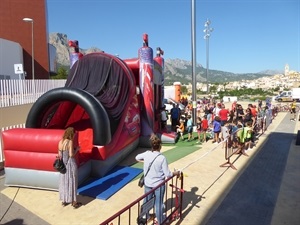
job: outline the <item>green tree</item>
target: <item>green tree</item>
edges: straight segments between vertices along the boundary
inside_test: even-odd
[[[67,69],[64,68],[64,67],[60,67],[59,66],[57,75],[52,77],[52,79],[67,79],[68,73]]]
[[[241,89],[219,91],[218,93],[221,99],[222,98],[225,96],[235,96],[239,98],[241,97],[244,98],[246,97],[247,98],[249,97],[254,100],[258,99],[265,100],[267,96],[270,96],[274,95],[274,91],[272,90],[264,90],[261,88],[254,89],[245,87],[244,87]]]
[[[213,93],[217,91],[217,86],[213,85],[212,84],[209,88],[209,91]]]
[[[273,89],[274,92],[278,92],[280,90],[280,86],[279,88],[278,86]]]
[[[223,90],[226,91],[226,87],[229,83],[230,82],[225,82],[221,85],[223,85]]]
[[[187,94],[188,92],[187,87],[182,85],[181,88],[181,93],[183,94]]]

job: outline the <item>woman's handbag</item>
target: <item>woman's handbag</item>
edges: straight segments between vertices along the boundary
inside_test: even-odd
[[[53,164],[53,168],[57,171],[63,174],[67,173],[66,172],[66,168],[65,165],[63,161],[63,159],[61,159],[58,157],[57,157],[54,162]]]
[[[142,188],[144,185],[144,173],[140,178],[138,182],[138,186]]]
[[[62,158],[58,157],[55,160],[53,164],[53,168],[57,171],[63,174],[67,173],[66,172],[66,167],[63,161],[63,152],[62,154],[61,152]],[[64,147],[65,149],[66,147],[69,142],[67,142]]]
[[[144,185],[144,179],[145,177],[148,173],[150,169],[152,164],[154,161],[160,154],[158,154],[153,160],[150,164],[147,171],[145,175],[143,174],[140,178],[138,182],[138,186],[142,188]]]

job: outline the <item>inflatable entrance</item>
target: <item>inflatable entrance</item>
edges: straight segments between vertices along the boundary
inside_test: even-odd
[[[15,186],[23,186],[37,188],[58,190],[58,173],[53,170],[52,164],[57,154],[57,144],[64,130],[68,127],[73,126],[77,133],[75,141],[80,145],[80,151],[77,155],[77,161],[79,168],[79,184],[91,177],[102,177],[113,168],[132,151],[140,145],[146,145],[151,133],[160,133],[166,142],[175,142],[176,137],[175,133],[165,133],[160,130],[160,112],[162,104],[163,90],[162,59],[153,59],[152,49],[148,47],[148,37],[144,36],[144,44],[139,51],[139,58],[124,61],[117,57],[102,52],[85,55],[76,61],[71,68],[65,87],[51,90],[47,92],[38,99],[32,107],[28,115],[25,128],[13,129],[3,132],[2,136],[5,159],[6,185]]]

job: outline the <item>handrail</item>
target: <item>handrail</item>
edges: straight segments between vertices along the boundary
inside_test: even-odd
[[[165,194],[166,192],[164,199],[168,198],[170,192],[168,188],[169,186],[173,189],[180,190],[179,192],[179,196],[172,196],[178,199],[178,203],[175,207],[172,200],[171,204],[172,202],[170,209],[169,208],[168,210],[166,206],[166,212],[170,211],[166,218],[162,223],[163,225],[166,221],[177,218],[176,219],[181,217],[182,211],[183,188],[183,174],[181,173],[179,177],[175,175],[166,179],[166,180],[157,186],[141,196],[125,207],[104,221],[99,224],[102,225],[113,225],[113,221],[118,218],[118,224],[121,225],[121,216],[128,211],[129,215],[129,220],[133,219],[132,218],[131,212],[131,208],[137,206],[137,218],[140,214],[140,212],[139,212],[141,204],[140,202],[144,200],[147,196],[151,195],[158,189],[164,185],[165,185]],[[124,225],[132,224],[131,221],[127,221]],[[180,182],[180,188],[177,187],[178,183],[179,180]],[[171,184],[167,185],[170,181],[171,181]],[[174,195],[173,191],[172,194]],[[175,178],[175,183],[174,181]]]
[[[225,160],[227,160],[226,162],[220,165],[220,167],[230,167],[235,170],[236,170],[236,167],[230,161],[231,156],[232,156],[237,153],[242,153],[242,154],[247,156],[247,155],[243,150],[238,148],[234,149],[233,149],[231,145],[229,148],[228,144],[230,140],[231,141],[233,142],[234,137],[237,133],[239,131],[243,129],[244,129],[244,127],[236,130],[234,133],[230,134],[229,135],[223,142],[225,142]],[[254,130],[257,126],[261,126],[260,129],[261,129],[261,133],[258,137],[263,134],[267,127],[270,123],[265,122],[268,120],[269,120],[273,119],[268,117],[271,115],[267,114],[263,117],[258,117],[258,115],[255,119],[255,123],[253,127]],[[261,122],[261,125],[258,125],[258,121]]]

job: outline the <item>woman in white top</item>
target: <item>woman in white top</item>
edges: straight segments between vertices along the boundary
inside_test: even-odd
[[[153,134],[150,139],[150,144],[151,142],[152,149],[145,152],[141,153],[136,156],[136,160],[145,164],[143,168],[145,177],[144,179],[145,183],[145,193],[147,193],[160,184],[167,178],[175,175],[179,176],[180,171],[172,172],[170,171],[166,157],[160,153],[161,147],[161,140],[157,136]],[[152,195],[148,195],[146,201],[148,201],[155,194],[155,212],[158,224],[159,225],[163,222],[165,218],[163,218],[164,206],[163,199],[164,197],[165,187],[164,185],[159,188],[155,190],[155,191]],[[147,221],[146,215],[144,220]]]

